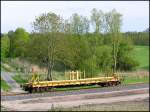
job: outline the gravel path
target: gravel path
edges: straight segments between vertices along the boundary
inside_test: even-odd
[[[8,72],[1,71],[1,76],[3,79],[3,81],[4,79],[11,88],[11,90],[9,91],[14,92],[24,92],[20,87],[18,83],[11,77],[16,74]]]

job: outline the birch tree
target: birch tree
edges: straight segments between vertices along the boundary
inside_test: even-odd
[[[102,11],[103,10],[98,10],[94,8],[91,12],[91,20],[94,30],[95,28],[95,33],[100,33],[102,31],[103,23],[103,15],[104,15]]]
[[[109,32],[112,38],[112,42],[113,54],[113,72],[116,72],[117,58],[118,49],[119,45],[119,39],[121,35],[120,31],[121,29],[122,20],[121,17],[123,16],[114,9],[112,11],[105,14],[105,30],[108,34]]]

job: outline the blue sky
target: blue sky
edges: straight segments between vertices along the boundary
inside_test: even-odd
[[[86,16],[90,19],[90,13],[93,8],[100,9],[104,12],[106,12],[110,11],[114,8],[120,13],[123,15],[122,20],[122,26],[121,30],[122,32],[131,31],[142,31],[149,27],[149,1],[1,1],[1,32],[4,33],[8,32],[10,30],[14,30],[18,27],[22,27],[26,29],[26,31],[31,32],[33,29],[31,25],[31,24],[34,20],[36,16],[38,16],[42,13],[49,12],[49,11],[53,12],[62,16],[66,19],[70,17],[73,13],[77,13],[81,15]]]

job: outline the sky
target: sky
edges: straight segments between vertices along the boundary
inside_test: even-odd
[[[1,1],[1,31],[2,33],[6,33],[11,30],[15,31],[17,27],[21,27],[25,29],[26,31],[30,32],[34,29],[33,28],[31,24],[35,19],[35,17],[39,16],[40,14],[49,12],[53,12],[61,16],[65,19],[68,19],[74,12],[87,17],[90,18],[92,8],[93,9],[94,8],[102,10],[104,13],[110,11],[115,8],[118,12],[122,14],[122,25],[121,30],[122,32],[133,31],[138,31],[136,32],[142,31],[148,28],[149,28],[149,1]]]

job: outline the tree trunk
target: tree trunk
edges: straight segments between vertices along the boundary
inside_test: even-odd
[[[48,62],[48,66],[47,69],[48,67],[47,79],[48,81],[52,81],[52,71],[51,62]]]
[[[116,39],[114,39],[113,46],[113,60],[114,62],[113,73],[117,72],[116,71],[116,65],[117,59],[116,55],[117,57],[116,52]],[[115,36],[114,38],[116,38]]]

